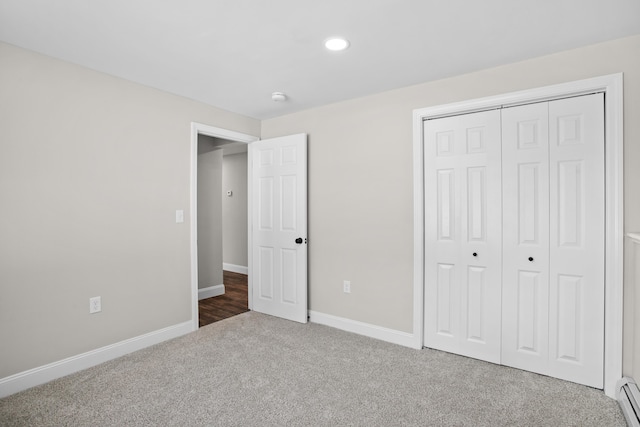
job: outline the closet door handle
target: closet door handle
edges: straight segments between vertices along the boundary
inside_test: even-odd
[[[533,257],[529,257],[528,259],[531,263],[532,261],[533,263],[534,259]]]
[[[477,253],[475,251],[472,255],[475,257],[477,257]]]

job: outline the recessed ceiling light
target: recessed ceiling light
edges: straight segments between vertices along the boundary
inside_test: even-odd
[[[349,41],[343,38],[338,37],[334,37],[334,38],[327,39],[325,42],[325,47],[330,50],[333,51],[340,51],[344,50],[348,48],[350,44]]]

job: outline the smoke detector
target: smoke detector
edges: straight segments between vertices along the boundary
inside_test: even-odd
[[[281,102],[286,100],[287,98],[287,97],[284,93],[280,92],[273,92],[272,95],[272,100],[276,102]]]

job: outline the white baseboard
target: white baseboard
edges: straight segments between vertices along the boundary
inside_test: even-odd
[[[220,285],[216,285],[205,288],[198,289],[198,300],[209,298],[225,294],[225,288],[224,283]]]
[[[237,273],[242,274],[248,275],[248,267],[244,266],[236,265],[227,263],[223,263],[223,270],[224,270]]]
[[[136,351],[186,334],[193,331],[193,321],[189,321],[168,327],[74,356],[0,379],[0,398],[13,394],[18,392],[91,367]]]
[[[311,311],[308,312],[310,322],[316,323],[332,327],[365,336],[400,345],[412,348],[420,349],[421,347],[413,334],[382,327],[362,322],[322,313]]]

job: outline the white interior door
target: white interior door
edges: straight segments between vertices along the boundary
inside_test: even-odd
[[[304,323],[307,322],[307,142],[306,133],[253,142],[248,146],[251,189],[250,210],[252,233],[252,242],[250,242],[250,268],[249,282],[252,310]]]
[[[498,363],[500,359],[501,247],[500,111],[490,111],[426,121],[424,125],[425,173],[425,346]]]

